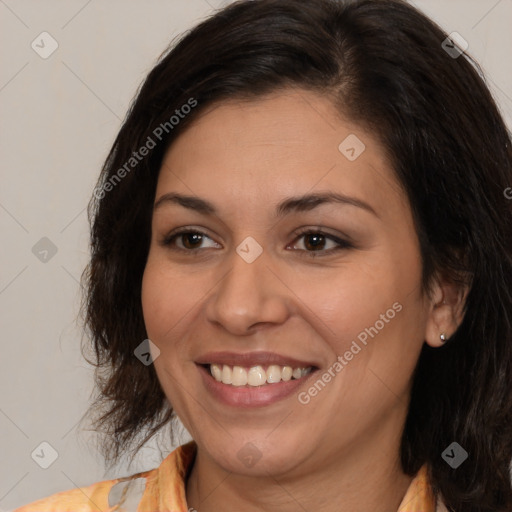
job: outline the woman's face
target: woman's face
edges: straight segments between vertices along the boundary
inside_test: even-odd
[[[368,132],[336,115],[330,100],[311,92],[289,90],[249,102],[227,102],[209,109],[174,142],[164,159],[157,186],[151,245],[143,279],[142,302],[148,336],[161,352],[154,362],[162,388],[181,420],[208,459],[228,471],[251,475],[311,470],[367,453],[375,458],[396,454],[407,409],[411,377],[424,340],[431,306],[422,293],[420,252],[410,208],[377,140]],[[208,363],[217,363],[217,379],[210,375]],[[289,373],[297,367],[313,367],[310,373],[295,371],[291,379]],[[190,234],[172,237],[178,228]],[[278,381],[262,385],[263,379]]]

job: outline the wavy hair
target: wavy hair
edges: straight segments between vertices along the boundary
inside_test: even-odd
[[[158,431],[173,422],[173,410],[162,390],[153,366],[144,366],[134,355],[134,349],[147,337],[141,308],[141,283],[150,244],[152,208],[162,156],[175,139],[209,105],[231,99],[254,99],[279,89],[294,88],[312,90],[331,98],[334,109],[373,132],[384,146],[398,180],[408,196],[420,244],[423,269],[422,286],[427,295],[435,276],[444,276],[468,288],[463,322],[447,344],[440,348],[423,347],[413,377],[409,409],[401,440],[402,471],[412,476],[426,462],[434,489],[453,512],[512,511],[510,468],[512,448],[512,201],[506,192],[512,185],[512,140],[478,66],[466,53],[454,59],[442,46],[448,34],[418,10],[402,0],[242,0],[229,5],[182,36],[160,58],[139,89],[106,160],[89,207],[92,258],[83,275],[85,320],[96,365],[97,395],[89,413],[97,415],[94,426],[105,435],[103,449],[106,461],[115,461],[130,448],[134,454]],[[455,440],[469,453],[469,460],[453,470],[440,455]],[[151,146],[145,158],[130,160],[144,146]],[[175,123],[171,118],[189,111]],[[196,102],[194,109],[182,108]]]

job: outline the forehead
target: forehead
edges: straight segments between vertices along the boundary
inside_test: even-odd
[[[157,195],[173,191],[215,199],[221,193],[224,200],[247,205],[277,203],[282,197],[313,192],[319,189],[372,198],[376,209],[389,207],[389,203],[404,203],[404,195],[385,156],[385,152],[375,136],[360,126],[343,118],[328,98],[310,91],[285,90],[260,98],[248,101],[232,100],[216,104],[204,110],[173,143],[165,155],[159,177]]]

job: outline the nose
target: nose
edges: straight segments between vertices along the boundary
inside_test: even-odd
[[[287,293],[288,289],[277,276],[277,272],[269,267],[265,251],[252,263],[248,263],[234,251],[230,259],[230,268],[221,280],[211,296],[206,307],[207,320],[221,326],[232,334],[240,336],[250,334],[265,325],[279,325],[286,321],[289,315],[290,298]]]

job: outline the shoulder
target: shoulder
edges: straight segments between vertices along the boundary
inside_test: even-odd
[[[186,510],[185,482],[186,476],[194,460],[197,447],[196,443],[192,441],[184,445],[178,447],[165,458],[158,468],[132,475],[128,477],[102,481],[88,486],[57,493],[48,497],[18,508],[10,512],[114,512],[122,504],[125,508],[128,504],[136,511],[138,503],[145,510],[158,510],[161,504],[169,504],[172,510]]]
[[[137,479],[144,479],[151,478],[152,474],[158,470],[152,470],[142,473],[137,474],[126,478],[120,478],[98,482],[88,486],[60,492],[36,501],[16,509],[11,512],[108,512],[115,507],[116,502],[112,500],[113,496],[119,494],[115,491],[118,487],[122,487],[125,482]]]

